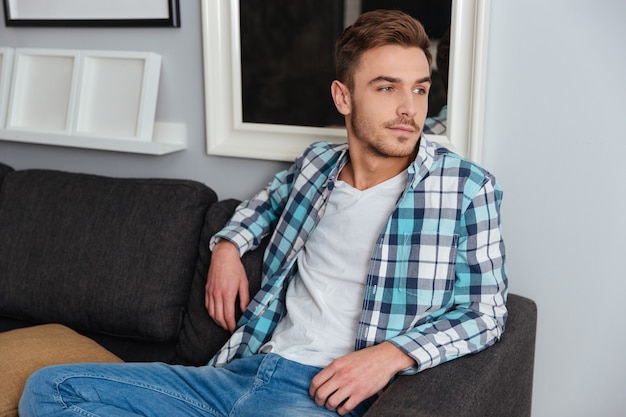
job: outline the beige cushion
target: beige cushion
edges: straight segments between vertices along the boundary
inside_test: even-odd
[[[64,326],[56,324],[47,324],[4,332],[0,334],[0,417],[17,417],[17,407],[25,382],[33,372],[47,365],[83,362],[123,362],[122,360],[93,341]]]

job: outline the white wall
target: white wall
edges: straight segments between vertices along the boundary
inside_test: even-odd
[[[493,0],[487,90],[484,162],[498,177],[504,188],[503,221],[512,291],[531,297],[538,303],[539,315],[535,376],[533,417],[619,417],[626,415],[626,327],[624,297],[626,293],[624,237],[626,233],[626,173],[625,169],[626,132],[621,125],[626,119],[626,2],[619,0],[526,0]]]
[[[512,291],[536,299],[540,310],[535,373],[533,417],[617,417],[626,414],[626,362],[622,352],[626,344],[623,300],[626,289],[622,264],[626,254],[621,240],[625,235],[626,173],[622,172],[626,134],[620,125],[626,118],[626,24],[626,3],[622,0],[493,0],[487,90],[484,163],[500,179],[505,191],[503,218]],[[180,153],[159,157],[0,142],[0,160],[17,168],[44,167],[121,176],[157,176],[194,178],[213,186],[221,197],[246,197],[264,185],[274,172],[286,165],[279,163],[207,156],[205,152],[199,2],[182,0],[182,27],[178,29],[23,29],[0,27],[0,46],[149,50],[163,54],[163,69],[157,119],[188,123],[190,148]]]

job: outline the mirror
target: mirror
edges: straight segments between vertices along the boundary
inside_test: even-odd
[[[345,127],[345,118],[337,110],[331,97],[329,86],[335,78],[335,43],[345,28],[353,23],[361,13],[381,8],[381,0],[266,0],[239,0],[240,12],[242,119],[244,123],[259,123],[323,127]],[[431,41],[432,56],[447,57],[447,53],[438,54],[439,48],[449,44],[449,37],[445,36],[451,24],[451,0],[385,0],[384,8],[403,10],[422,22]],[[428,117],[438,116],[447,99],[442,73],[448,74],[448,60],[436,58],[433,62],[432,84],[429,96]],[[436,124],[438,134],[445,134],[445,121]],[[434,133],[433,129],[427,129],[426,133]],[[439,66],[445,70],[440,73]]]
[[[292,161],[311,142],[322,140],[345,143],[345,129],[341,127],[323,127],[307,122],[298,125],[275,121],[271,123],[251,121],[248,113],[244,119],[242,75],[242,56],[240,20],[241,4],[246,4],[244,0],[202,0],[202,12],[207,150],[208,154],[285,161]],[[484,81],[486,61],[488,0],[453,0],[451,11],[450,58],[447,131],[445,135],[426,135],[455,151],[476,161],[480,160]],[[356,0],[346,0],[342,2],[332,1],[344,6],[341,15],[348,23],[355,18],[348,16],[347,11]],[[333,43],[338,34],[332,33],[326,43]],[[326,121],[318,124],[325,126],[337,124]],[[329,91],[330,81],[324,90]],[[328,12],[332,17],[338,15]],[[326,94],[330,101],[330,92]]]

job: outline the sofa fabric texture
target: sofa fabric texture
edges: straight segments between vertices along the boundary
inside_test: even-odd
[[[29,170],[7,173],[0,191],[0,286],[0,314],[37,323],[52,322],[61,323],[76,329],[156,341],[167,341],[177,337],[188,300],[190,278],[194,273],[200,235],[206,209],[216,198],[215,193],[204,185],[187,180],[119,179],[51,171]]]
[[[6,174],[13,171],[13,168],[0,162],[0,186],[1,188],[2,182],[1,181]]]
[[[179,342],[177,346],[177,356],[182,363],[194,365],[205,365],[217,350],[222,347],[229,337],[229,333],[214,323],[206,312],[204,295],[207,274],[210,261],[210,251],[207,250],[210,238],[222,228],[223,228],[240,202],[240,201],[232,199],[221,201],[211,206],[207,213],[205,226],[201,238],[199,259],[197,265],[197,270],[193,280],[188,307],[189,311],[184,320]],[[255,294],[261,287],[261,268],[264,250],[269,238],[265,238],[257,250],[247,253],[241,258],[248,277],[250,295]],[[241,316],[241,312],[236,308],[237,320]]]

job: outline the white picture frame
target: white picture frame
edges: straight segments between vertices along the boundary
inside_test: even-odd
[[[91,149],[159,155],[180,151],[187,148],[187,129],[185,124],[155,121],[161,65],[161,55],[151,52],[80,50],[21,48],[0,48],[1,63],[0,84],[0,104],[8,102],[1,116],[6,116],[6,123],[0,125],[0,140]],[[5,81],[5,72],[14,75]]]
[[[78,90],[75,122],[73,131],[79,135],[144,141],[148,142],[152,140],[160,75],[161,55],[148,52],[100,51],[84,51],[81,56],[80,86]]]
[[[0,50],[0,129],[5,126],[6,116],[8,105],[9,95],[12,76],[14,48],[1,47]]]
[[[72,125],[79,66],[79,51],[73,50],[23,48],[18,48],[15,50],[13,75],[6,124],[8,130],[57,133],[62,134],[70,134]]]
[[[4,0],[5,22],[7,26],[82,26],[86,27],[101,26],[161,26],[180,27],[179,0],[56,0],[52,2],[48,0]]]
[[[74,50],[18,48],[15,52],[14,75],[12,83],[6,126],[7,130],[73,135],[87,137],[143,141],[152,141],[161,66],[161,55],[149,52]]]
[[[206,139],[207,154],[225,156],[283,161],[292,161],[306,146],[315,141],[346,142],[345,129],[265,124],[243,122],[241,96],[241,70],[239,24],[239,0],[202,0],[203,61],[204,65]],[[482,154],[482,133],[488,32],[489,0],[453,0],[452,11],[450,65],[448,105],[448,135],[428,135],[433,139],[447,146],[462,155],[479,162]]]

